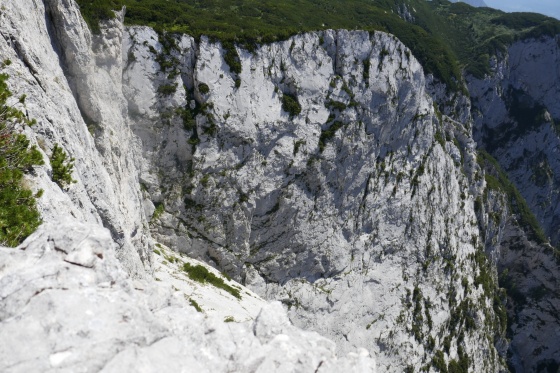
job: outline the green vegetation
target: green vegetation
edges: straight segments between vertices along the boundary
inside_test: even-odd
[[[242,70],[240,59],[236,49],[234,43],[226,39],[222,44],[225,51],[224,59],[226,63],[227,63],[229,67],[231,72],[235,74],[240,74]],[[239,86],[236,79],[236,88],[240,87]]]
[[[60,186],[58,187],[64,188],[73,183],[77,181],[72,179],[72,174],[74,166],[74,158],[69,158],[62,148],[55,144],[50,158],[50,162],[52,169],[52,180]]]
[[[453,90],[461,89],[461,69],[479,77],[489,72],[489,57],[505,49],[508,43],[521,38],[555,35],[560,32],[560,22],[550,17],[527,13],[506,13],[488,8],[475,8],[461,2],[454,3],[444,0],[378,0],[374,2],[367,0],[350,0],[342,2],[335,0],[326,0],[319,2],[312,0],[286,0],[281,2],[269,0],[257,2],[249,0],[212,0],[201,2],[179,0],[77,0],[86,21],[94,32],[99,32],[99,21],[114,17],[113,9],[119,9],[125,4],[127,8],[125,22],[129,24],[148,25],[160,31],[187,33],[196,37],[205,35],[224,41],[225,59],[233,73],[240,74],[241,67],[234,43],[241,43],[249,50],[253,50],[256,44],[284,40],[296,33],[329,29],[360,29],[368,31],[385,31],[396,35],[422,63],[426,71],[433,74]],[[414,21],[408,22],[397,16],[404,3],[408,9],[415,8]],[[364,78],[369,77],[369,63],[364,63]]]
[[[445,151],[445,145],[446,141],[444,136],[442,132],[440,131],[436,131],[435,136],[434,134],[435,139],[441,146]]]
[[[544,232],[536,218],[531,211],[525,200],[521,195],[517,189],[511,182],[496,160],[489,154],[483,150],[479,150],[477,159],[482,169],[486,171],[485,180],[486,178],[487,188],[494,190],[501,191],[506,194],[510,210],[514,213],[518,215],[520,224],[527,229],[528,234],[539,243],[544,243],[548,242]]]
[[[324,130],[322,130],[319,140],[319,148],[320,152],[323,152],[326,146],[326,143],[332,139],[335,135],[338,130],[343,127],[343,123],[339,121],[334,121],[328,129]]]
[[[414,287],[412,299],[414,303],[413,315],[412,326],[412,331],[414,335],[416,340],[420,342],[423,340],[423,334],[422,329],[424,322],[422,311],[422,298],[423,296],[421,290],[416,286]]]
[[[12,95],[6,83],[8,75],[0,73],[0,245],[16,246],[32,233],[41,223],[40,215],[36,206],[36,199],[43,193],[41,191],[35,196],[23,183],[24,174],[32,170],[33,166],[44,164],[42,156],[35,146],[30,147],[30,142],[25,135],[20,132],[25,125],[31,125],[35,122],[27,119],[23,112],[8,104],[7,101]],[[18,102],[24,104],[25,99],[23,95]],[[10,65],[5,61],[2,65]]]
[[[439,371],[445,373],[449,372],[448,371],[443,352],[441,350],[437,350],[432,360],[432,366],[435,368]]]
[[[332,110],[338,110],[342,112],[342,111],[346,110],[347,107],[346,104],[342,103],[343,102],[332,100],[330,100],[324,105],[328,108]]]
[[[194,307],[198,312],[203,313],[203,311],[199,304],[193,299],[191,297],[189,300],[190,305]]]
[[[201,94],[207,94],[211,91],[210,90],[208,85],[204,83],[200,83],[198,86],[198,89]]]
[[[155,209],[151,219],[152,222],[157,220],[160,218],[164,211],[164,204],[162,203],[155,203]]]
[[[296,96],[293,96],[289,94],[285,93],[284,93],[282,97],[282,109],[290,114],[291,119],[292,118],[300,114],[301,112],[301,106]]]
[[[114,18],[115,16],[113,9],[120,10],[124,2],[120,0],[78,0],[77,3],[79,4],[82,15],[92,32],[98,34],[100,31],[99,22],[102,20],[106,20]]]
[[[188,275],[190,279],[204,284],[208,283],[216,287],[226,291],[235,297],[241,300],[241,295],[238,289],[232,287],[224,282],[224,280],[211,273],[208,269],[201,265],[197,265],[193,266],[185,262],[183,269]]]
[[[166,84],[159,86],[157,92],[165,96],[168,96],[173,94],[176,93],[177,88],[177,84],[176,83],[174,84]]]
[[[460,78],[460,67],[465,67],[469,72],[479,76],[488,71],[488,57],[516,38],[552,34],[560,30],[559,23],[550,18],[531,14],[517,14],[511,15],[485,8],[473,8],[462,3],[452,4],[443,0],[429,2],[414,0],[411,5],[417,10],[415,24],[405,22],[394,13],[402,1],[381,0],[373,4],[365,0],[353,0],[342,3],[331,0],[324,1],[319,5],[311,0],[304,2],[294,0],[281,2],[264,1],[257,4],[248,1],[209,1],[202,3],[192,3],[184,1],[138,0],[79,0],[84,16],[94,31],[98,31],[97,21],[112,17],[110,9],[119,9],[123,4],[127,6],[127,22],[133,24],[146,24],[158,29],[164,28],[172,32],[185,32],[195,36],[208,35],[230,43],[225,45],[227,62],[233,72],[239,74],[241,67],[232,41],[244,43],[250,50],[255,43],[270,42],[284,39],[296,33],[331,28],[381,30],[393,33],[409,47],[427,70],[455,89]],[[364,77],[369,75],[369,65],[364,70]],[[457,64],[457,56],[462,65]]]

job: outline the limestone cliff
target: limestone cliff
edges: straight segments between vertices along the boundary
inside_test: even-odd
[[[503,311],[507,296],[497,287],[498,269],[512,268],[511,275],[530,257],[549,248],[525,240],[522,259],[511,251],[513,237],[525,237],[525,227],[513,223],[515,216],[489,187],[488,169],[477,162],[477,145],[492,126],[491,114],[510,116],[506,103],[491,111],[494,94],[500,97],[504,61],[496,62],[496,75],[483,81],[470,81],[472,100],[460,93],[451,93],[424,71],[409,49],[393,36],[382,32],[326,31],[297,35],[287,40],[251,49],[187,35],[159,34],[149,27],[123,27],[122,14],[102,26],[100,35],[91,35],[73,0],[4,1],[0,16],[0,54],[14,63],[6,69],[14,92],[28,95],[26,111],[39,122],[26,132],[48,154],[56,142],[76,159],[76,183],[63,191],[49,180],[49,166],[38,168],[30,183],[46,191],[39,202],[46,222],[64,214],[109,228],[116,253],[129,275],[149,279],[153,269],[152,240],[217,267],[266,299],[282,301],[294,325],[317,332],[335,341],[339,352],[346,353],[363,347],[375,356],[379,370],[399,372],[450,370],[485,372],[505,370],[506,322]],[[550,195],[551,203],[537,213],[551,237],[558,214],[554,191],[559,182],[548,180],[532,200],[531,187],[519,188],[534,209],[543,194]],[[538,324],[517,323],[508,329],[515,349]],[[332,345],[325,350],[314,348],[307,367],[334,363]],[[542,285],[553,290],[558,266],[546,267],[546,283],[536,271],[531,272],[540,282],[522,284],[527,289]],[[354,354],[339,363],[354,369],[373,369],[367,354]],[[127,350],[115,364],[131,364],[151,342]],[[556,118],[554,102],[540,96],[534,99],[548,107],[548,118]],[[553,143],[559,139],[548,124],[541,135]],[[546,307],[547,323],[558,326],[557,320],[549,320],[556,303]],[[521,353],[529,371],[540,363]],[[554,147],[546,148],[547,164],[555,163]],[[177,356],[189,342],[179,335]],[[532,346],[542,346],[553,336],[548,334]],[[256,372],[252,364],[237,368]],[[165,335],[177,335],[169,324]],[[554,360],[554,347],[545,353]]]
[[[33,182],[34,188],[44,190],[44,194],[38,203],[45,221],[60,215],[71,215],[80,220],[102,224],[111,230],[113,238],[120,244],[116,254],[130,274],[142,278],[150,269],[151,249],[146,215],[143,210],[138,178],[139,158],[126,118],[126,102],[121,92],[121,41],[124,26],[116,20],[103,37],[91,37],[74,1],[3,1],[0,13],[0,48],[2,59],[14,62],[3,71],[11,76],[12,91],[28,96],[25,109],[28,116],[37,120],[37,125],[27,130],[45,154],[49,155],[56,143],[76,159],[74,179],[78,181],[64,192],[49,180],[49,168],[39,168]]]

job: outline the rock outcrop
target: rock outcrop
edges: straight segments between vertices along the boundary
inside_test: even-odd
[[[469,128],[440,113],[427,92],[423,70],[407,48],[392,36],[382,33],[331,31],[296,36],[284,42],[263,46],[252,52],[211,42],[203,37],[199,44],[186,36],[158,35],[147,27],[129,27],[126,45],[125,92],[134,121],[133,130],[148,150],[143,154],[152,162],[141,179],[154,202],[165,208],[152,231],[157,239],[196,258],[212,263],[268,299],[280,299],[290,310],[289,315],[296,325],[321,332],[337,341],[340,352],[362,346],[374,351],[380,367],[398,370],[419,369],[441,356],[443,362],[471,361],[473,371],[497,370],[500,365],[492,340],[499,332],[495,327],[492,294],[486,294],[476,279],[480,268],[474,258],[480,231],[474,209],[475,198],[483,189]],[[238,59],[239,67],[226,64],[227,53]],[[471,320],[477,324],[476,331],[461,332]]]
[[[469,78],[469,87],[473,104],[474,132],[476,141],[497,159],[512,181],[526,200],[553,244],[559,244],[560,232],[557,228],[560,224],[560,129],[560,88],[557,83],[560,78],[560,57],[559,38],[544,37],[538,40],[531,39],[517,42],[509,47],[507,54],[493,60],[493,73],[484,80]]]
[[[72,0],[54,1],[3,1],[0,16],[0,48],[2,59],[13,61],[3,72],[11,76],[9,83],[13,92],[27,95],[25,112],[38,123],[27,131],[47,157],[56,143],[76,159],[73,178],[78,181],[64,192],[50,181],[48,166],[39,169],[33,183],[35,188],[45,190],[39,204],[43,218],[47,221],[57,216],[68,214],[82,221],[95,222],[106,226],[119,246],[117,255],[129,273],[136,277],[143,277],[151,271],[150,259],[152,250],[147,218],[144,212],[139,186],[137,146],[129,128],[125,101],[121,91],[121,47],[122,23],[117,19],[106,29],[104,36],[92,36],[80,14],[78,7]]]
[[[118,247],[107,230],[96,225],[79,223],[72,220],[62,220],[43,225],[18,248],[0,248],[0,336],[0,371],[5,372],[113,372],[132,371],[155,372],[164,371],[235,372],[335,372],[348,371],[375,372],[375,362],[364,349],[337,360],[334,353],[336,344],[312,332],[304,332],[292,326],[280,304],[273,303],[264,307],[254,322],[242,323],[224,323],[222,319],[206,318],[189,306],[181,293],[173,291],[170,285],[143,280],[131,280],[113,255]]]

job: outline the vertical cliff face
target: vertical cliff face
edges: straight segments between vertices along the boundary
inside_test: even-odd
[[[478,279],[484,263],[477,260],[481,242],[473,202],[484,186],[475,158],[475,146],[468,127],[441,114],[426,91],[423,70],[406,47],[389,34],[343,31],[306,34],[250,51],[201,39],[199,43],[185,36],[159,35],[145,27],[130,27],[123,54],[127,59],[123,85],[135,133],[142,141],[145,156],[150,162],[141,175],[147,195],[164,210],[152,230],[158,239],[179,250],[213,263],[269,298],[283,300],[295,324],[334,337],[342,351],[363,345],[375,352],[380,366],[398,371],[421,368],[441,358],[442,364],[470,364],[474,371],[498,370],[499,364],[492,336],[500,334],[493,308],[493,295],[486,292]],[[460,96],[456,101],[468,120],[468,107]]]
[[[544,242],[543,238],[548,236],[553,243],[558,244],[560,169],[558,119],[560,115],[560,94],[558,83],[560,78],[558,37],[519,41],[510,46],[507,53],[493,62],[493,74],[484,80],[469,79],[475,129],[475,138],[480,145],[493,155],[523,196],[544,229],[544,234],[538,234],[511,193],[502,193],[501,202],[489,208],[489,219],[502,226],[501,230],[488,230],[494,233],[487,237],[487,247],[496,254],[496,263],[500,273],[500,284],[508,292],[508,336],[511,340],[509,355],[510,367],[519,372],[523,371],[556,370],[560,364],[558,357],[557,329],[550,325],[558,325],[560,263],[558,251]],[[495,214],[508,209],[511,215]],[[498,176],[495,168],[493,175]]]
[[[63,191],[50,181],[50,167],[38,169],[33,185],[46,191],[38,203],[45,221],[61,215],[71,215],[80,220],[100,223],[109,228],[119,245],[117,256],[132,275],[142,277],[150,268],[150,235],[139,189],[137,145],[129,130],[125,99],[122,94],[122,64],[121,53],[123,26],[118,19],[106,28],[101,36],[92,36],[73,1],[48,1],[48,2],[14,1],[2,2],[0,48],[2,59],[14,62],[4,70],[12,77],[9,82],[16,95],[27,94],[25,113],[31,118],[36,118],[38,123],[31,129],[26,130],[33,141],[37,142],[45,156],[49,156],[54,144],[58,144],[76,160],[74,178],[78,182]]]
[[[527,201],[553,244],[558,244],[560,237],[558,227],[560,223],[560,139],[559,135],[560,111],[560,89],[557,83],[560,78],[560,52],[558,38],[548,38],[537,40],[531,39],[517,42],[510,46],[506,55],[494,60],[493,75],[484,80],[471,79],[469,85],[473,103],[473,117],[475,121],[475,138],[480,145],[488,150],[499,162]]]

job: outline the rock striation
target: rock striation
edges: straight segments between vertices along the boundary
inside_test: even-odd
[[[296,36],[287,41],[263,46],[252,52],[203,39],[197,44],[192,38],[157,34],[147,27],[129,27],[126,45],[125,92],[134,121],[133,130],[147,147],[147,159],[153,162],[142,179],[153,201],[165,207],[152,232],[158,240],[193,257],[212,263],[268,299],[281,299],[296,325],[321,332],[337,341],[340,352],[364,346],[375,353],[380,369],[420,369],[441,355],[444,362],[472,361],[474,371],[498,370],[500,364],[492,341],[496,333],[492,300],[475,280],[480,269],[474,259],[480,232],[474,208],[475,197],[485,184],[474,176],[479,174],[470,128],[440,113],[427,91],[423,70],[406,47],[392,36],[382,33],[331,31]],[[478,331],[461,333],[470,316]],[[226,64],[227,53],[238,58],[240,69]]]
[[[37,120],[37,125],[27,131],[47,157],[56,143],[76,159],[74,179],[78,181],[65,191],[60,190],[50,180],[48,167],[39,169],[33,183],[36,188],[45,190],[39,206],[45,221],[60,215],[71,215],[82,221],[95,222],[106,226],[119,246],[117,255],[129,273],[136,277],[143,277],[151,271],[151,242],[139,188],[136,146],[130,131],[126,111],[126,103],[120,89],[121,69],[121,47],[119,35],[123,33],[122,23],[117,19],[105,30],[105,36],[92,36],[73,0],[43,2],[17,1],[3,2],[0,15],[0,49],[3,60],[14,62],[3,70],[10,77],[11,90],[18,95],[27,94],[25,113]]]

